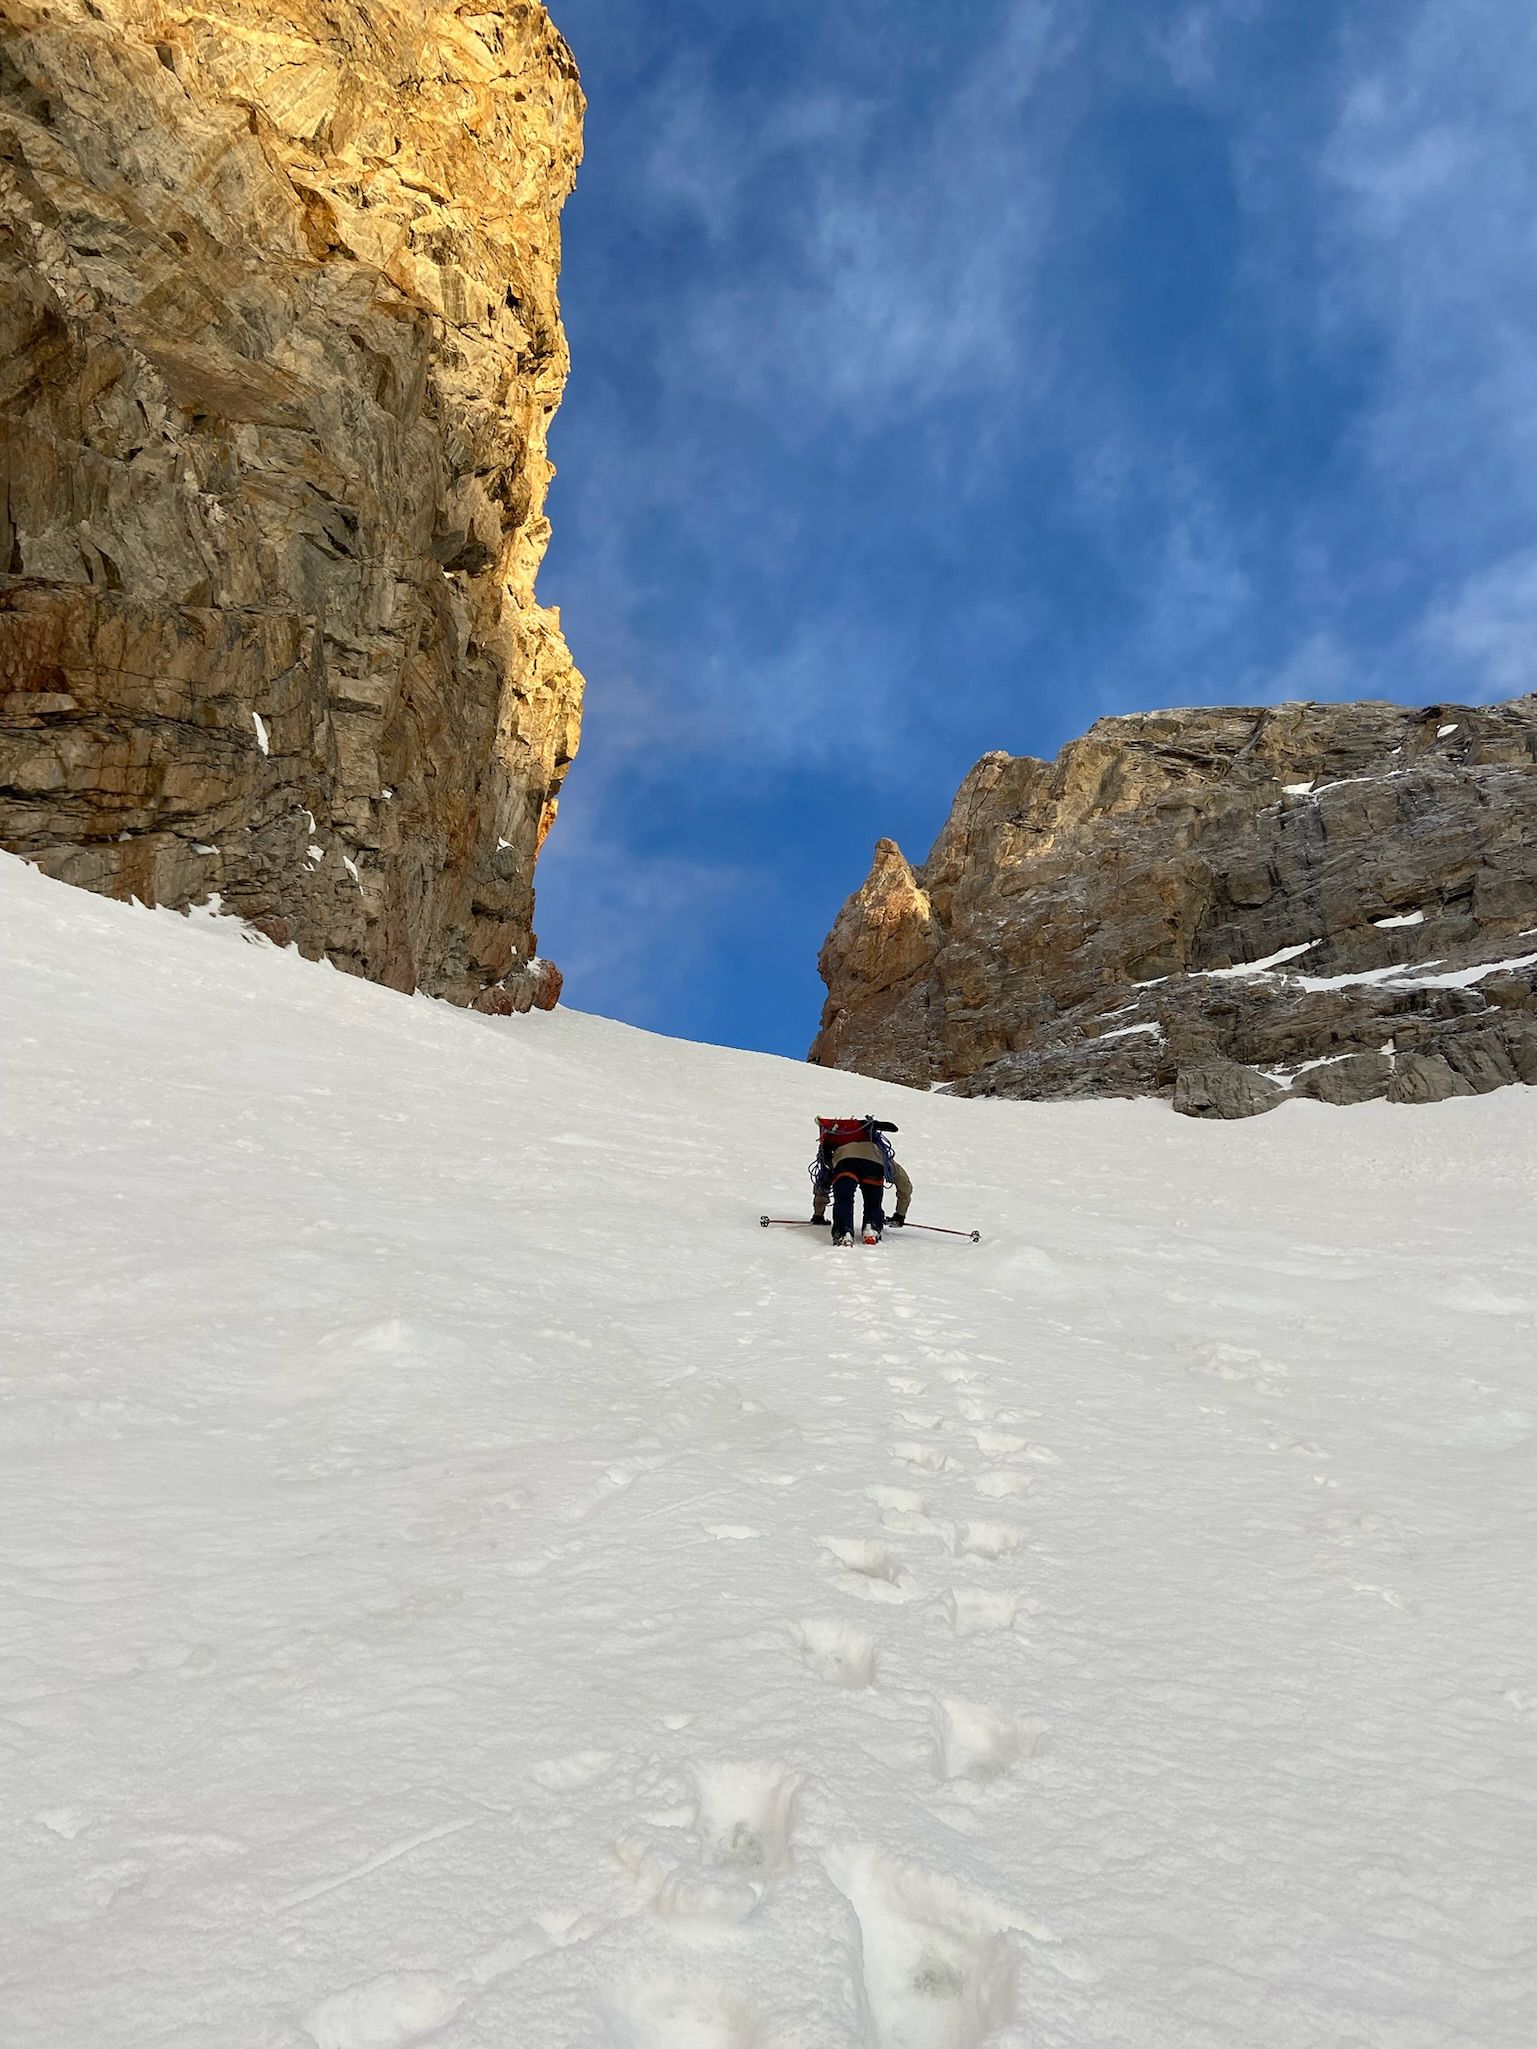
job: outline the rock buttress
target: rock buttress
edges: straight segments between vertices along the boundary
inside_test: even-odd
[[[568,368],[557,304],[559,213],[579,163],[583,103],[573,61],[542,7],[524,0],[481,14],[442,4],[221,0],[199,7],[145,0],[0,0],[0,843],[61,879],[174,907],[215,898],[280,941],[390,985],[505,1009],[553,999],[559,977],[534,959],[532,870],[578,735],[581,679],[533,582],[546,543],[547,435]]]
[[[913,1085],[1019,1097],[1164,1094],[1193,1115],[1246,1116],[1295,1094],[1343,1104],[1375,1096],[1419,1102],[1537,1079],[1537,696],[1497,706],[1409,709],[1374,703],[1166,712],[1103,720],[1050,763],[991,753],[967,777],[927,862],[914,872],[891,841],[881,841],[870,877],[843,908],[820,958],[829,994],[811,1060]]]

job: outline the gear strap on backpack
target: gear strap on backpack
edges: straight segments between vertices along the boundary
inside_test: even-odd
[[[869,1117],[820,1117],[816,1119],[819,1132],[819,1151],[829,1155],[846,1145],[871,1142],[873,1136],[872,1121]]]
[[[819,1135],[817,1156],[810,1164],[809,1171],[814,1186],[821,1186],[824,1173],[830,1168],[833,1155],[844,1146],[873,1143],[879,1150],[885,1167],[886,1178],[891,1179],[894,1162],[892,1151],[885,1134],[895,1132],[898,1127],[893,1123],[871,1117],[818,1117],[816,1121]]]

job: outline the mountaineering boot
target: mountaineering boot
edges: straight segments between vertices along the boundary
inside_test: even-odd
[[[853,1238],[851,1233],[834,1231],[831,1242],[834,1247],[846,1247],[853,1245]]]
[[[872,1226],[866,1226],[863,1233],[863,1244],[868,1245],[878,1245],[881,1241],[881,1232]]]

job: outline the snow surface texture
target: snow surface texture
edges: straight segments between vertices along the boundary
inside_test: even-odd
[[[1299,1104],[1250,1123],[1201,1125],[1148,1101],[1037,1105],[925,1096],[564,1013],[498,1021],[387,993],[246,941],[236,923],[147,913],[69,891],[0,861],[4,935],[4,1783],[0,1883],[7,2049],[1017,2049],[1529,2049],[1534,2009],[1531,1794],[1537,1775],[1534,1093],[1519,1089],[1412,1109]],[[915,1234],[843,1253],[809,1230],[759,1231],[757,1212],[803,1213],[814,1111],[892,1114],[923,1219],[986,1230],[983,1244]]]

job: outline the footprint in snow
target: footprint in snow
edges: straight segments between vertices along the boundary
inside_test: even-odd
[[[838,1576],[847,1590],[865,1598],[883,1601],[906,1601],[912,1598],[912,1582],[899,1557],[878,1540],[823,1537],[823,1547],[841,1569]]]
[[[896,1514],[921,1515],[926,1512],[927,1502],[921,1494],[911,1489],[875,1484],[864,1488],[865,1495],[879,1510]]]
[[[1006,1775],[1020,1759],[1035,1755],[1047,1732],[1047,1724],[1039,1717],[1019,1717],[984,1704],[948,1699],[935,1703],[936,1762],[943,1778],[985,1784]]]
[[[1019,1595],[1011,1590],[974,1587],[958,1587],[950,1590],[945,1597],[945,1604],[955,1635],[959,1638],[1012,1629],[1019,1610]]]
[[[952,1463],[947,1454],[936,1446],[914,1441],[898,1441],[889,1446],[890,1456],[921,1471],[932,1473],[939,1473],[949,1469]]]
[[[70,1841],[97,1823],[100,1817],[87,1809],[63,1806],[40,1811],[32,1817],[33,1824],[47,1830],[63,1840]]]
[[[608,1772],[615,1762],[615,1753],[597,1749],[588,1749],[570,1753],[538,1763],[531,1768],[529,1775],[537,1785],[548,1791],[563,1792],[581,1789],[594,1783]]]
[[[973,1480],[973,1490],[986,1498],[1000,1500],[1018,1496],[1028,1491],[1034,1482],[1032,1476],[1009,1467],[984,1473]]]
[[[751,1917],[761,1901],[763,1887],[729,1871],[706,1871],[697,1866],[661,1859],[641,1846],[621,1841],[614,1848],[621,1865],[627,1867],[647,1898],[651,1910],[662,1921],[716,1931],[738,1928]]]
[[[1279,1382],[1288,1378],[1289,1369],[1255,1349],[1220,1342],[1199,1348],[1187,1368],[1188,1372],[1208,1375],[1220,1381],[1252,1388],[1261,1397],[1274,1397],[1282,1392]]]
[[[662,1454],[637,1454],[614,1462],[603,1471],[602,1478],[609,1487],[621,1491],[628,1489],[641,1476],[653,1472],[666,1465],[668,1459]]]
[[[430,1326],[414,1323],[405,1318],[390,1317],[370,1323],[342,1327],[323,1334],[317,1341],[319,1349],[340,1349],[378,1355],[398,1355],[410,1351],[422,1351],[429,1347],[433,1334]]]
[[[305,2018],[304,2025],[318,2049],[404,2049],[439,2030],[461,2010],[468,1996],[468,1987],[460,1979],[435,1971],[405,1970],[379,1976],[335,1994],[320,2002]]]
[[[1004,1457],[1031,1451],[1031,1441],[1026,1437],[998,1429],[979,1429],[974,1434],[977,1447],[984,1455],[992,1457]]]
[[[865,1845],[837,1852],[829,1861],[829,1876],[850,1903],[859,1927],[857,1948],[866,2008],[873,2028],[872,2049],[979,2049],[989,2036],[1012,2021],[1017,2014],[1017,1964],[1011,1939],[1012,1917],[991,1902],[969,1894],[949,1878],[897,1860]]]
[[[698,1857],[679,1857],[673,1842],[661,1845],[644,1837],[625,1836],[614,1843],[615,1858],[634,1881],[644,1901],[661,1920],[719,1931],[739,1927],[755,1913],[776,1874],[788,1863],[800,1778],[780,1762],[718,1763],[697,1768],[694,1800],[679,1813],[669,1810],[660,1819],[668,1827],[692,1828]]]
[[[764,2037],[752,2011],[728,1990],[711,1981],[667,1976],[642,1985],[628,1987],[612,1997],[603,2014],[605,2049],[758,2049]]]
[[[934,1519],[929,1513],[927,1500],[913,1489],[874,1485],[864,1488],[865,1496],[876,1506],[883,1527],[907,1535],[938,1535],[949,1541],[949,1526]]]
[[[1362,1547],[1387,1556],[1414,1556],[1417,1549],[1404,1524],[1392,1515],[1344,1508],[1327,1512],[1317,1519],[1317,1526],[1324,1539],[1332,1545],[1348,1548]]]
[[[829,1683],[850,1690],[861,1690],[874,1685],[876,1677],[876,1640],[871,1634],[844,1621],[833,1619],[809,1619],[796,1626],[793,1633],[795,1643],[808,1667]]]
[[[957,1554],[995,1561],[1008,1557],[1017,1551],[1022,1540],[1021,1533],[1014,1525],[985,1520],[965,1523],[955,1534],[954,1547]]]
[[[771,1878],[788,1862],[801,1781],[800,1776],[778,1761],[747,1763],[718,1763],[698,1767],[696,1778],[698,1801],[695,1830],[705,1862],[761,1883]]]

